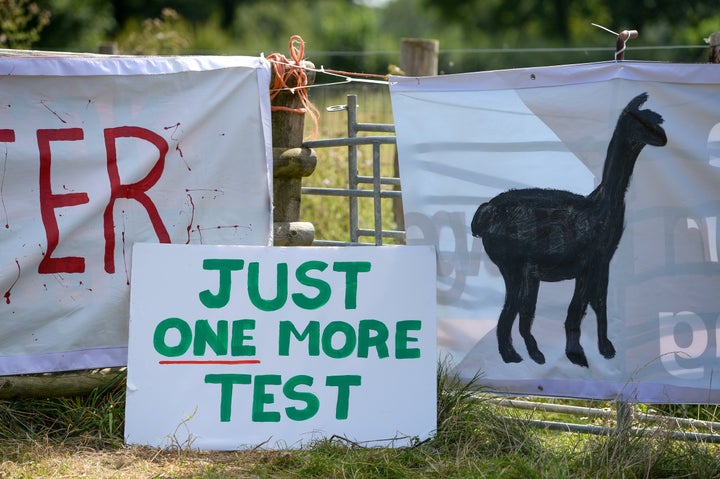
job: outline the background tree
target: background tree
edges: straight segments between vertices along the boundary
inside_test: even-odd
[[[40,33],[48,24],[50,20],[50,11],[39,9],[38,5],[27,0],[0,0],[0,47],[4,48],[21,49],[28,49],[36,42],[40,39]]]
[[[116,25],[113,15],[112,5],[107,0],[85,0],[81,2],[70,0],[36,0],[38,6],[52,14],[52,20],[42,32],[40,39],[35,46],[44,50],[67,51],[97,51],[99,45],[107,39],[107,35]]]
[[[428,0],[423,0],[424,4],[439,12],[446,20],[459,23],[467,28],[476,29],[502,35],[511,30],[532,37],[539,36],[551,40],[559,40],[567,44],[586,39],[583,33],[591,22],[602,24],[616,31],[632,28],[641,31],[670,25],[668,41],[672,31],[683,29],[713,17],[718,18],[717,2],[713,0],[638,0],[630,3],[624,0]]]
[[[132,18],[127,22],[132,26],[126,27],[121,35],[117,37],[117,42],[120,53],[129,54],[159,55],[176,54],[181,53],[188,48],[191,42],[191,32],[186,20],[179,15],[176,11],[170,8],[164,8],[161,12],[159,17],[146,19],[138,25],[136,19]]]
[[[390,63],[398,64],[400,40],[405,37],[438,39],[440,43],[439,68],[444,73],[607,60],[613,59],[614,39],[608,33],[591,26],[591,21],[617,31],[632,27],[640,31],[640,37],[630,43],[629,59],[676,61],[705,61],[707,53],[703,38],[720,29],[720,15],[715,0],[639,0],[629,3],[625,0],[206,0],[33,0],[40,10],[52,13],[52,22],[32,32],[38,24],[30,22],[18,28],[36,39],[32,47],[46,50],[95,52],[100,44],[115,40],[127,52],[190,54],[230,54],[255,55],[279,52],[287,55],[289,36],[299,33],[305,41],[305,56],[317,64],[333,69],[385,74]],[[662,45],[695,45],[696,49],[632,50],[633,47],[653,47]],[[163,8],[170,8],[178,14],[174,19],[163,18]],[[0,0],[0,4],[30,4],[30,0]],[[2,31],[8,39],[12,31],[8,26]]]

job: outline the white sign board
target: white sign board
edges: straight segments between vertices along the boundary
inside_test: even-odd
[[[435,244],[438,256],[438,338],[440,350],[453,356],[459,374],[468,380],[481,370],[483,383],[497,392],[653,402],[720,402],[720,261],[720,159],[719,66],[636,62],[600,63],[416,78],[392,77],[391,94],[396,127],[408,244]]]
[[[272,230],[271,214],[269,64],[261,58],[239,57],[7,57],[0,60],[0,294],[4,294],[0,307],[0,375],[5,375],[120,366],[126,363],[131,253],[133,242],[269,245]]]
[[[432,247],[291,248],[138,244],[134,246],[125,434],[127,443],[164,447],[175,445],[205,449],[234,449],[259,446],[275,448],[296,447],[313,440],[334,435],[358,442],[405,446],[415,438],[426,438],[435,429],[436,403],[435,255]]]

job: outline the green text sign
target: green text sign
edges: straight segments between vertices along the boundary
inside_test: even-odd
[[[392,445],[404,445],[417,438],[427,437],[435,428],[436,378],[435,282],[435,249],[423,246],[348,248],[292,248],[139,244],[133,250],[126,435],[127,442],[161,447],[176,444],[205,449],[234,449],[262,444],[268,447],[294,447],[319,438],[336,435],[358,442],[378,443],[390,439]]]

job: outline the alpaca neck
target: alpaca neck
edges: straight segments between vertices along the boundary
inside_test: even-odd
[[[624,206],[624,197],[630,181],[637,158],[646,143],[626,138],[622,130],[617,129],[608,147],[607,155],[603,171],[602,181],[591,195],[594,199],[609,202],[615,206],[620,207]]]

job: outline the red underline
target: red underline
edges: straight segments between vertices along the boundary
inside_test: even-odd
[[[254,364],[260,364],[260,360],[162,360],[158,362],[161,365],[231,365]]]

